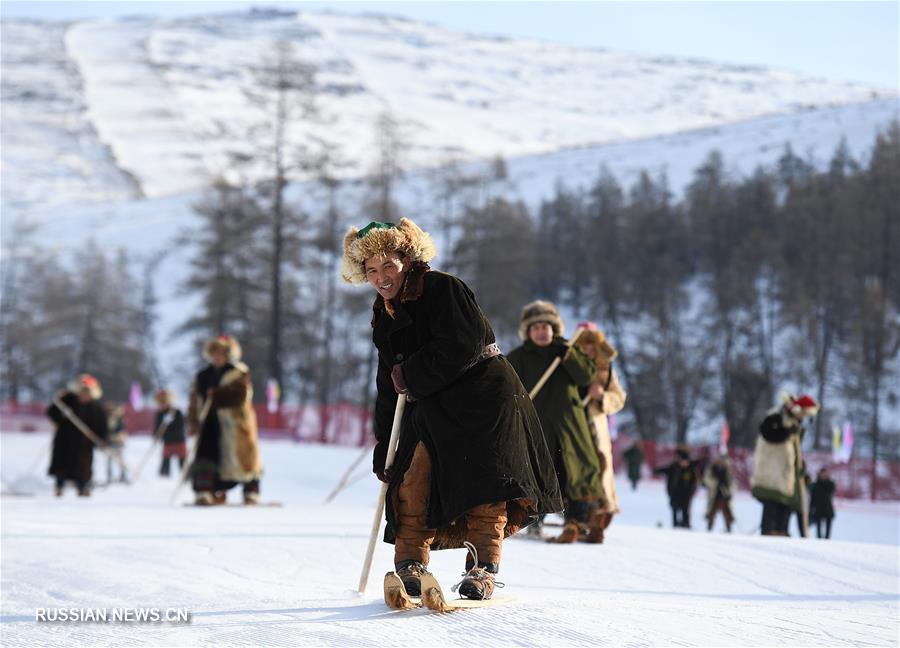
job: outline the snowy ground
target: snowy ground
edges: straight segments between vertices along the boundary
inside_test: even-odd
[[[263,483],[264,500],[284,501],[283,508],[174,508],[167,505],[174,483],[155,477],[155,456],[137,485],[97,489],[91,499],[53,498],[44,459],[37,459],[49,439],[45,434],[0,434],[3,486],[35,493],[34,497],[2,497],[2,610],[0,624],[3,645],[485,645],[897,645],[900,607],[899,505],[839,502],[833,542],[749,536],[758,523],[760,506],[743,493],[737,500],[738,533],[657,529],[669,519],[661,484],[644,482],[635,494],[619,484],[623,514],[613,523],[604,546],[553,546],[515,538],[507,541],[501,576],[512,604],[439,616],[426,611],[392,612],[381,602],[381,577],[391,566],[391,546],[379,543],[370,585],[364,598],[355,594],[378,484],[367,474],[326,506],[322,501],[359,450],[268,441],[262,444],[267,473]],[[188,608],[190,624],[35,623],[36,608]],[[462,550],[434,553],[432,569],[447,588],[457,580],[464,559]],[[125,458],[136,465],[148,446],[147,438],[130,441]],[[105,458],[97,454],[94,477],[105,478]],[[703,496],[696,499],[692,517],[701,522]]]

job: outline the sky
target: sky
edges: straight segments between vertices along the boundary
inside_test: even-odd
[[[448,28],[479,33],[530,37],[544,40],[652,54],[702,58],[723,62],[758,64],[789,69],[835,80],[862,82],[888,89],[900,90],[900,4],[897,0],[834,2],[803,1],[707,2],[655,1],[507,2],[382,2],[378,1],[314,2],[256,2],[211,0],[186,2],[162,1],[154,2],[0,1],[0,14],[4,18],[66,19],[134,15],[178,16],[271,7],[363,13],[387,13],[435,23]]]

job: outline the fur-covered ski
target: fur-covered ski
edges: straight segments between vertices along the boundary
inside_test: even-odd
[[[408,594],[402,581],[396,573],[392,571],[386,573],[384,579],[384,598],[386,605],[392,609],[401,610],[418,609],[422,605],[420,597],[413,597]]]
[[[454,599],[447,599],[444,595],[443,591],[436,578],[432,574],[421,576],[422,603],[431,610],[443,613],[463,609],[488,607],[509,602],[513,599],[509,597],[500,597],[483,600],[466,599],[462,598]]]
[[[420,577],[422,597],[413,597],[408,594],[402,581],[395,572],[389,572],[385,574],[384,585],[384,599],[389,608],[400,610],[418,609],[424,606],[436,612],[443,613],[464,609],[481,608],[511,602],[512,597],[499,597],[486,600],[456,599],[446,599],[442,589],[436,578],[430,574]]]

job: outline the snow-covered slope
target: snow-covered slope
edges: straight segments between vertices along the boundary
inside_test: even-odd
[[[137,485],[98,489],[90,500],[76,498],[71,491],[60,501],[51,497],[49,478],[24,475],[47,442],[46,435],[5,433],[0,437],[3,480],[38,494],[33,497],[1,498],[2,645],[387,645],[392,646],[471,645],[687,645],[716,646],[897,645],[900,607],[897,506],[838,503],[833,541],[769,538],[747,535],[758,523],[760,506],[745,494],[738,495],[736,533],[673,530],[655,525],[670,518],[661,484],[643,482],[635,494],[620,482],[621,515],[611,524],[605,545],[554,546],[516,538],[506,541],[501,576],[507,587],[498,593],[515,599],[503,606],[442,616],[423,611],[392,613],[381,602],[381,575],[391,568],[392,547],[379,542],[366,596],[355,595],[378,486],[365,465],[359,471],[363,476],[327,506],[321,503],[359,450],[263,441],[262,450],[266,473],[262,483],[263,499],[284,501],[284,508],[171,508],[167,504],[173,483],[155,476],[155,455]],[[192,615],[190,624],[50,624],[34,622],[36,608],[96,608],[137,607],[186,608]],[[434,552],[431,568],[447,589],[457,581],[465,559],[462,550]],[[144,454],[149,439],[130,440],[125,458],[135,465]],[[701,524],[704,497],[697,497],[693,509],[695,527]],[[94,475],[105,477],[105,463],[98,454]]]
[[[82,21],[70,24],[5,22],[3,35],[4,203],[19,205],[59,205],[83,198],[110,200],[108,189],[90,183],[95,176],[112,171],[131,175],[145,196],[159,196],[202,186],[226,169],[229,152],[244,149],[252,127],[269,119],[246,95],[255,85],[253,69],[272,57],[276,41],[292,41],[297,57],[318,70],[320,109],[329,122],[327,137],[340,144],[354,174],[367,168],[373,158],[373,122],[379,111],[391,110],[411,145],[405,162],[411,166],[435,165],[451,154],[466,159],[502,154],[508,157],[552,152],[564,148],[652,137],[818,107],[856,103],[895,95],[896,91],[815,78],[784,70],[651,56],[518,39],[477,36],[395,17],[259,11],[180,19],[144,18]],[[46,162],[42,173],[19,174],[17,161],[27,157],[16,146],[9,152],[7,138],[48,143],[37,156]],[[295,145],[325,128],[301,122],[293,124],[287,136]],[[92,146],[74,147],[61,159],[51,154],[87,128]],[[48,130],[41,115],[49,107],[51,116],[63,109],[71,122]],[[81,166],[86,180],[79,186],[60,185],[60,177],[75,181],[73,166]],[[55,83],[54,96],[21,90]],[[110,153],[97,160],[94,142],[108,146]]]
[[[525,203],[533,210],[551,196],[559,179],[571,187],[589,187],[604,164],[625,186],[633,182],[642,169],[666,174],[675,194],[679,194],[693,173],[713,148],[722,151],[730,172],[736,175],[750,174],[758,166],[773,166],[789,141],[795,151],[823,169],[842,137],[856,159],[865,159],[877,133],[900,115],[896,101],[891,99],[813,110],[648,139],[513,158],[508,161],[508,180],[491,191]],[[193,191],[165,197],[99,204],[85,203],[31,212],[31,221],[40,225],[38,236],[43,246],[62,250],[79,245],[90,237],[106,248],[127,248],[135,260],[159,259],[162,251],[167,252],[154,274],[159,305],[158,340],[169,340],[159,354],[163,368],[175,368],[185,357],[192,357],[186,340],[172,341],[170,336],[194,305],[179,292],[192,250],[173,247],[171,242],[182,228],[191,228],[197,222],[190,207],[199,200],[203,192]],[[427,169],[408,174],[398,188],[398,202],[402,210],[424,226],[438,231],[435,171]],[[317,217],[326,201],[316,188],[297,184],[291,191],[290,200]],[[339,194],[343,213],[357,214],[363,188],[359,183],[348,183]],[[449,252],[438,234],[436,241],[440,250],[435,267],[442,267]],[[180,389],[191,371],[167,371]],[[484,171],[482,162],[463,165],[460,171],[469,175]],[[13,221],[4,216],[4,229]]]

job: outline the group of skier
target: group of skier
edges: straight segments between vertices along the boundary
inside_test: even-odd
[[[373,472],[386,485],[384,540],[394,544],[394,573],[403,590],[387,603],[398,606],[421,594],[431,550],[464,547],[468,549],[459,594],[466,599],[489,600],[496,587],[504,539],[530,525],[530,535],[541,538],[541,522],[548,513],[563,512],[564,526],[551,543],[601,543],[613,516],[620,511],[614,483],[612,448],[607,417],[623,409],[626,397],[612,364],[617,352],[594,323],[582,322],[568,340],[558,308],[548,301],[534,301],[523,308],[519,333],[522,344],[505,355],[498,345],[490,323],[464,281],[428,266],[436,253],[431,237],[406,217],[396,224],[373,222],[361,229],[351,228],[344,238],[342,276],[349,283],[370,284],[376,292],[371,323],[378,360],[374,422]],[[241,348],[234,338],[222,335],[207,342],[202,353],[209,364],[194,376],[186,417],[175,406],[171,391],[157,392],[156,436],[163,441],[162,475],[168,475],[171,457],[189,465],[197,505],[223,504],[228,489],[242,484],[244,503],[258,503],[261,467],[249,369],[241,361]],[[798,425],[816,409],[802,397],[766,419],[757,448],[759,473],[754,473],[754,495],[764,502],[763,534],[786,531],[785,512],[797,498]],[[99,407],[100,385],[91,376],[82,375],[62,395],[71,417],[54,403],[47,413],[58,425],[51,469],[60,495],[64,480],[74,479],[81,495],[88,495],[92,443],[73,422],[77,419],[96,434],[95,443],[108,443],[107,421]],[[698,466],[681,447],[673,463],[657,471],[666,473],[675,526],[689,526],[690,499],[700,478]],[[708,527],[720,511],[729,530],[734,518],[730,503],[735,480],[726,455],[710,463],[702,479],[710,491]],[[644,456],[639,442],[626,451],[629,480],[636,489]],[[389,448],[395,413],[402,411],[396,454]],[[185,429],[196,439],[194,456],[188,459]]]
[[[197,505],[224,504],[229,489],[239,484],[243,487],[244,504],[256,504],[259,500],[259,479],[262,473],[257,437],[257,427],[248,367],[240,361],[241,351],[239,343],[232,337],[222,335],[207,341],[202,355],[209,364],[193,377],[187,417],[176,405],[174,392],[166,389],[158,390],[154,396],[157,406],[154,428],[154,446],[158,441],[162,446],[162,459],[158,474],[169,477],[172,458],[177,459],[184,478],[189,468]],[[89,497],[93,473],[93,448],[98,445],[108,456],[110,482],[113,462],[120,466],[120,481],[127,481],[126,466],[122,458],[124,423],[120,408],[112,409],[101,407],[102,389],[98,380],[91,375],[81,374],[56,396],[46,412],[56,426],[49,471],[56,481],[56,496],[63,496],[65,482],[74,482],[80,496]],[[190,466],[185,465],[188,458],[186,428],[195,440],[195,451]]]

